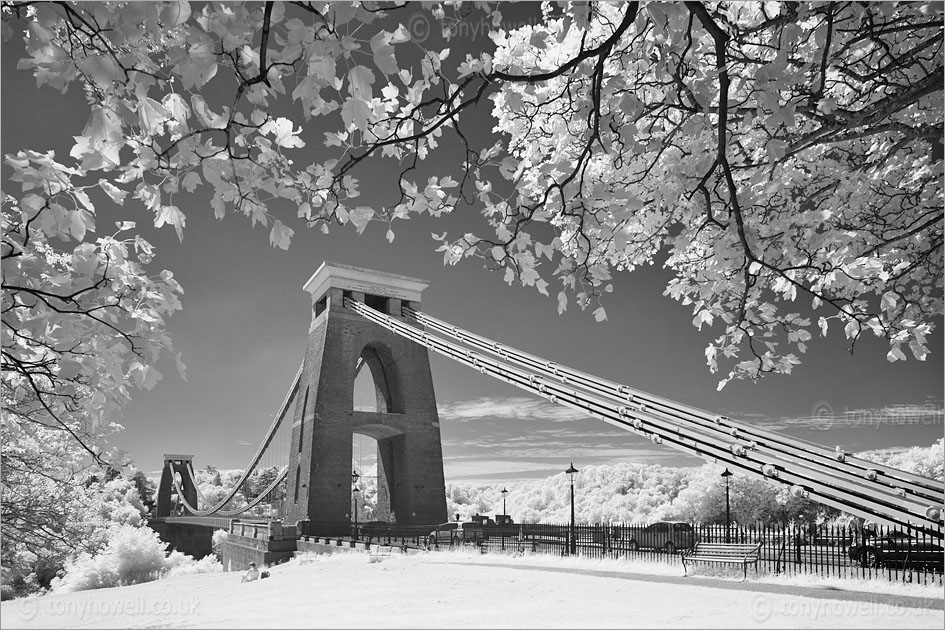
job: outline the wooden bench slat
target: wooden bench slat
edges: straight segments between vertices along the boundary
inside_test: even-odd
[[[690,556],[686,558],[689,561],[719,562],[737,563],[753,562],[754,560],[746,556],[741,557],[723,556],[719,557],[707,556],[694,557]]]
[[[737,545],[711,544],[697,543],[694,547],[694,549],[716,550],[733,551],[753,551],[757,548],[757,544],[751,545]]]
[[[700,549],[753,549],[759,545],[727,545],[723,543],[712,543],[708,544],[702,543],[697,543],[694,545]]]
[[[695,548],[702,549],[735,549],[745,551],[750,551],[758,545],[740,545],[736,546],[734,545],[730,546],[714,545],[704,545],[701,543],[696,543]]]

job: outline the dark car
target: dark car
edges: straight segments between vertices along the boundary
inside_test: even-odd
[[[630,539],[626,542],[627,549],[634,550],[643,548],[652,549],[661,549],[673,554],[678,549],[687,549],[693,546],[695,542],[695,533],[690,523],[680,522],[660,521],[641,528],[632,528],[624,535]]]
[[[827,526],[822,526],[817,528],[812,532],[803,532],[801,540],[801,544],[807,544],[817,546],[833,546],[848,547],[853,541],[853,532],[845,528],[834,528]]]
[[[894,530],[883,536],[867,537],[850,546],[848,552],[852,560],[865,567],[915,568],[929,569],[941,572],[945,563],[945,550],[941,541],[926,537],[919,538],[898,530]]]
[[[428,535],[428,545],[452,545],[462,543],[464,538],[464,531],[459,528],[459,523],[453,522],[448,522],[439,525]]]

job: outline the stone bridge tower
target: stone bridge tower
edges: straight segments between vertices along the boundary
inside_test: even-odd
[[[189,503],[197,509],[203,509],[198,503],[198,496],[197,489],[191,481],[193,455],[164,454],[164,464],[156,498],[156,508],[153,517],[162,518],[170,516],[176,516],[190,513],[178,497],[176,505],[172,499],[177,494],[173,482],[172,475],[177,477],[179,483],[184,496]],[[171,514],[176,509],[182,510],[180,514]],[[189,470],[191,474],[187,474]]]
[[[395,514],[397,524],[432,524],[447,521],[440,430],[427,348],[397,335],[343,307],[347,296],[401,320],[401,305],[408,305],[420,311],[420,293],[429,284],[422,280],[325,261],[303,287],[312,297],[312,316],[302,375],[294,409],[291,451],[285,498],[285,524],[326,523],[349,523],[352,510],[352,437],[355,432],[376,439],[378,450],[378,512]],[[354,384],[359,369],[369,369],[375,386],[377,412],[354,411]]]

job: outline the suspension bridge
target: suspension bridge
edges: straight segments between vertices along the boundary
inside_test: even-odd
[[[305,356],[278,411],[239,480],[226,494],[211,498],[201,496],[190,455],[166,455],[153,525],[167,541],[186,548],[194,536],[206,541],[212,528],[232,529],[233,518],[251,524],[254,518],[276,519],[290,536],[314,535],[356,519],[352,509],[352,435],[366,435],[377,441],[377,512],[400,525],[430,525],[447,521],[440,432],[429,360],[431,351],[516,387],[681,452],[728,467],[733,472],[755,478],[868,521],[893,526],[927,528],[940,539],[945,488],[941,482],[855,457],[842,451],[767,430],[564,366],[458,327],[421,311],[420,296],[429,283],[418,279],[326,261],[303,287],[312,296],[312,318]],[[352,394],[356,377],[367,368],[373,380],[376,411],[354,410]]]

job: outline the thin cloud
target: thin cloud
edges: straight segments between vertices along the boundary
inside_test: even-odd
[[[629,448],[653,449],[649,441],[630,434],[613,434],[605,432],[584,431],[562,432],[537,429],[524,434],[510,435],[506,433],[486,433],[482,434],[444,437],[441,442],[446,449],[479,449],[498,450],[516,453],[527,452],[535,448],[594,448],[598,449]]]
[[[573,460],[579,468],[590,465],[610,465],[629,462],[639,464],[673,466],[686,465],[671,451],[662,452],[621,449],[606,450],[578,448],[563,452],[547,453],[545,459],[535,453],[529,453],[527,458],[511,461],[507,459],[485,459],[470,457],[452,457],[444,461],[445,474],[447,483],[458,482],[470,483],[478,481],[489,482],[500,480],[506,482],[547,477],[563,472]],[[702,461],[693,459],[688,465],[692,466],[700,466]]]
[[[907,452],[915,447],[907,446],[898,446],[894,447],[890,447],[877,449],[872,449],[856,453],[856,457],[867,458],[879,456],[889,456]]]
[[[911,426],[938,426],[943,424],[945,413],[941,401],[916,404],[900,404],[874,408],[859,408],[855,409],[835,407],[827,401],[818,401],[812,407],[810,414],[790,417],[768,417],[754,413],[730,413],[732,419],[760,425],[773,430],[782,430],[794,428],[806,428],[823,430],[856,427]],[[466,422],[488,422],[498,420],[525,420],[547,422],[574,422],[592,420],[590,415],[537,398],[521,397],[492,398],[485,397],[476,399],[439,405],[438,412],[441,420],[457,423]]]
[[[234,443],[238,446],[250,446],[251,444],[250,442],[242,440],[239,440]]]
[[[945,412],[940,403],[906,404],[890,405],[877,408],[834,408],[826,401],[819,401],[814,406],[810,415],[764,419],[758,422],[766,428],[774,430],[782,430],[794,428],[804,428],[820,430],[830,430],[842,428],[873,428],[919,426],[942,426]]]
[[[628,462],[671,465],[699,465],[700,461],[668,447],[654,446],[651,442],[582,413],[562,407],[541,399],[510,397],[506,398],[481,398],[442,405],[439,410],[440,418],[444,421],[442,438],[447,476],[456,480],[483,479],[488,477],[507,478],[546,476],[567,467],[570,460],[596,464]]]
[[[552,429],[545,429],[533,433],[539,435],[542,442],[553,439],[571,442],[578,440],[613,443],[615,436],[631,438],[635,436],[628,431],[621,431],[603,423],[598,423],[599,430],[595,427],[590,430]],[[531,434],[509,438],[502,441],[506,443],[513,443],[523,441],[535,441]]]
[[[577,411],[559,406],[542,399],[523,397],[485,398],[442,404],[438,413],[444,422],[442,435],[447,481],[459,482],[530,479],[552,475],[564,469],[572,459],[578,466],[610,464],[625,462],[681,467],[702,465],[703,460],[665,445],[657,446],[634,434],[625,432]],[[889,425],[902,426],[941,426],[945,415],[941,401],[931,400],[921,404],[903,404],[867,409],[834,409],[826,402],[817,402],[808,416],[769,418],[754,414],[730,413],[731,418],[773,430],[861,428]]]
[[[589,415],[541,399],[524,397],[492,398],[485,397],[472,400],[441,404],[437,409],[441,420],[457,422],[473,421],[490,418],[551,421],[556,422],[568,422],[587,419]]]

